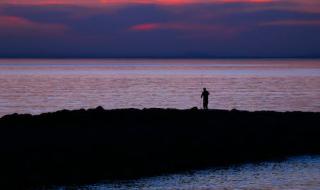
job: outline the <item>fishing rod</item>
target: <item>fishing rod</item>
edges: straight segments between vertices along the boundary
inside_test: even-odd
[[[203,85],[203,70],[201,70],[200,80],[201,88],[203,89],[204,88]],[[203,98],[201,94],[200,105],[200,109],[202,106],[202,102],[203,102],[202,98]]]

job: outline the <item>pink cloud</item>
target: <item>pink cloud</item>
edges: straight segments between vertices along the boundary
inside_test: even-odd
[[[279,21],[273,21],[260,24],[263,26],[320,26],[320,20],[277,20]]]
[[[57,24],[39,23],[31,21],[27,19],[21,17],[11,16],[0,16],[0,35],[15,36],[13,35],[24,36],[29,36],[48,35],[63,35],[68,29],[67,27],[61,24]]]
[[[137,31],[150,31],[158,29],[162,28],[161,27],[161,25],[157,23],[143,23],[145,24],[141,24],[135,25],[131,27],[130,26],[130,30]]]
[[[299,12],[311,12],[320,13],[320,0],[1,0],[0,4],[23,5],[36,5],[40,6],[47,5],[65,5],[88,6],[93,6],[97,7],[106,6],[110,7],[125,6],[131,4],[152,4],[166,6],[175,6],[191,4],[201,4],[205,3],[214,4],[242,3],[253,4],[257,4],[262,5],[257,8],[262,10],[266,9],[279,10],[289,10]]]
[[[55,4],[57,5],[62,4],[85,5],[90,5],[113,4],[157,4],[178,5],[188,4],[211,3],[279,3],[277,2],[286,3],[312,5],[317,4],[320,2],[317,0],[1,0],[0,4],[25,4],[42,5]]]
[[[199,38],[214,37],[231,38],[242,31],[242,29],[238,27],[238,28],[233,27],[231,26],[215,25],[205,24],[183,23],[141,23],[143,24],[138,24],[130,27],[129,30],[139,32],[147,32],[163,30],[170,30],[183,32],[182,33],[184,37],[190,36]]]
[[[1,3],[6,4],[37,4],[41,5],[48,4],[76,4],[74,5],[85,4],[89,5],[98,4],[133,4],[131,3],[140,4],[168,4],[166,5],[183,4],[204,3],[234,3],[238,2],[253,3],[258,3],[273,2],[278,0],[2,0]]]
[[[181,23],[144,23],[136,25],[130,27],[130,30],[139,31],[148,31],[165,29],[172,30],[216,30],[221,28],[223,26],[217,25],[203,24],[199,24]]]

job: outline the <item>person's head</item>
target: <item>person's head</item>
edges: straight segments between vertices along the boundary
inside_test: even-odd
[[[208,89],[204,88],[203,87],[203,91],[206,91]]]

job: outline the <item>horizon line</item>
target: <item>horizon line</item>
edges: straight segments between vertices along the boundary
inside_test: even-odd
[[[256,56],[241,56],[223,57],[225,56],[219,57],[215,57],[211,56],[207,57],[194,57],[174,56],[135,56],[121,57],[116,56],[112,57],[96,56],[16,56],[18,57],[12,56],[0,56],[0,59],[320,59],[320,56],[287,56],[276,56],[272,57]]]

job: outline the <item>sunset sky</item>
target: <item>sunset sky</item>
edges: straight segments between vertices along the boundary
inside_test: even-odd
[[[320,0],[0,0],[0,57],[320,57]]]

